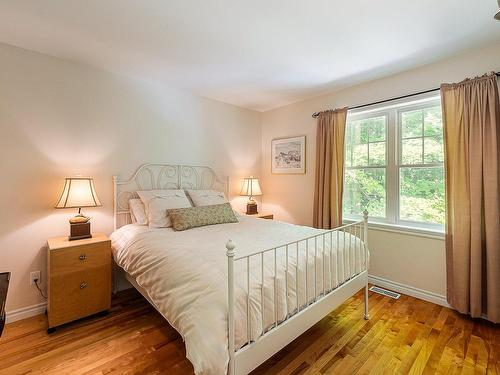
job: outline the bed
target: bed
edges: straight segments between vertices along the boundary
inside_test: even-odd
[[[332,230],[322,230],[241,215],[237,223],[219,224],[176,232],[171,228],[151,229],[143,225],[131,224],[128,202],[140,190],[171,189],[217,189],[228,192],[228,182],[220,180],[211,168],[191,166],[160,164],[148,164],[140,167],[131,179],[122,181],[114,177],[115,215],[115,231],[111,236],[114,260],[123,269],[128,280],[183,337],[186,347],[186,356],[192,363],[197,374],[247,374],[361,289],[365,287],[365,318],[368,319],[367,290],[369,254],[367,246],[367,213],[364,220]]]

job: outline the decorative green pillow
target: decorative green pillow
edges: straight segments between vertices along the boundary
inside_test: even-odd
[[[228,223],[236,223],[238,220],[229,202],[222,204],[174,209],[168,209],[167,214],[171,221],[174,230],[181,231],[192,228],[210,225]]]

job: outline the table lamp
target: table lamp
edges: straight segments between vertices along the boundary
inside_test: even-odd
[[[94,186],[93,178],[77,177],[72,178],[66,178],[64,187],[60,198],[55,207],[59,209],[66,208],[78,208],[78,214],[69,220],[70,224],[70,232],[69,241],[88,238],[92,237],[90,229],[90,218],[82,214],[81,209],[87,207],[97,207],[102,205],[98,198]]]
[[[247,204],[247,209],[246,214],[249,215],[258,213],[257,209],[257,205],[253,197],[256,196],[261,196],[262,194],[258,178],[251,176],[245,178],[240,193],[240,195],[249,197],[249,200]]]

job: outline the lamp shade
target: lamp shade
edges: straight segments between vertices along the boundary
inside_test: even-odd
[[[64,188],[60,198],[55,207],[58,208],[73,208],[94,207],[101,206],[101,203],[98,198],[94,187],[94,183],[92,178],[77,177],[75,178],[66,178]]]
[[[252,176],[245,178],[240,193],[240,195],[247,196],[261,196],[262,194],[258,178],[256,178]]]

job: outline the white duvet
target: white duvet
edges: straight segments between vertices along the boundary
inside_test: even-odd
[[[338,232],[288,246],[288,263],[286,248],[280,245],[325,232],[321,230],[274,221],[242,216],[239,223],[216,225],[176,232],[170,228],[150,229],[146,226],[127,225],[114,232],[111,237],[115,261],[143,288],[162,314],[182,336],[185,342],[187,358],[192,362],[196,374],[225,375],[228,363],[227,260],[225,244],[231,238],[236,246],[236,258],[259,251],[277,247],[275,261],[273,249],[265,254],[263,268],[260,254],[250,258],[250,302],[247,306],[247,260],[240,260],[235,262],[235,343],[238,348],[257,338],[266,330],[270,328],[297,309],[297,300],[300,309],[324,293],[365,269],[365,258],[359,238],[349,233]],[[251,319],[247,325],[247,307]],[[288,286],[288,298],[284,297]]]

